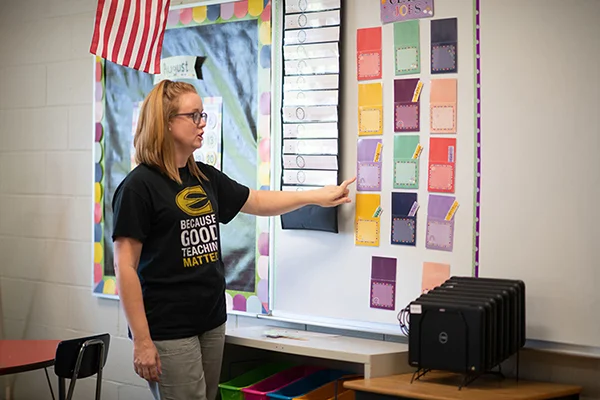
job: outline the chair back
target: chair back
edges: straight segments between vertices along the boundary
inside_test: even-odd
[[[54,371],[59,378],[74,379],[85,378],[96,374],[105,367],[110,341],[110,334],[103,334],[67,340],[60,342],[56,350]]]

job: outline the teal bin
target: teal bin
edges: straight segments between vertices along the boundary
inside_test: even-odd
[[[327,369],[323,369],[311,374],[292,383],[275,392],[268,393],[269,399],[276,400],[290,400],[304,395],[320,387],[343,377],[347,375],[351,375],[351,373],[346,371]]]
[[[230,380],[226,382],[219,384],[219,388],[222,400],[244,400],[242,389],[255,384],[275,374],[293,366],[291,363],[269,363],[260,366]]]

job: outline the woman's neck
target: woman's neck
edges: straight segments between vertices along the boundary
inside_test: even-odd
[[[176,152],[175,154],[175,158],[176,164],[178,168],[182,168],[186,166],[190,155],[188,154],[183,154],[180,152]]]

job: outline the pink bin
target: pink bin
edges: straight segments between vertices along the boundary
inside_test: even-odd
[[[271,392],[276,391],[292,383],[317,371],[322,369],[322,368],[311,366],[296,366],[277,373],[276,374],[257,383],[241,390],[245,400],[268,400],[267,394]]]

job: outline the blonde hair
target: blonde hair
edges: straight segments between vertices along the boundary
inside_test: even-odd
[[[163,80],[152,89],[143,102],[136,130],[133,141],[135,149],[135,160],[137,164],[144,164],[158,168],[163,173],[176,182],[182,184],[181,178],[175,160],[174,142],[172,137],[168,132],[168,122],[179,110],[179,99],[181,95],[188,93],[197,93],[195,87],[188,83]],[[199,179],[209,180],[199,169],[192,155],[187,159],[187,165],[192,174]]]

